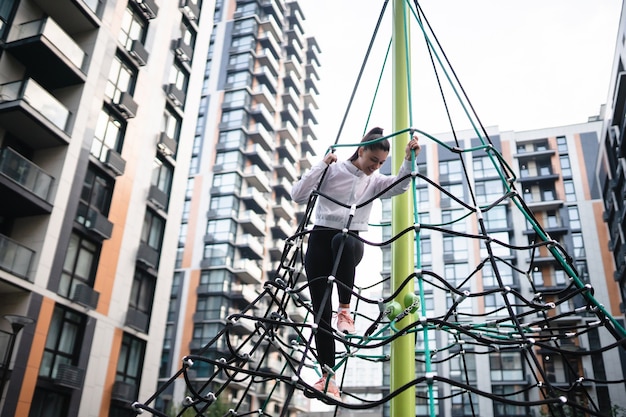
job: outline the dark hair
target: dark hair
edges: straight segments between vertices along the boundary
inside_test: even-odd
[[[361,147],[367,150],[382,150],[388,153],[390,149],[390,145],[389,140],[385,139],[357,147],[357,148],[352,156],[347,160],[352,161],[358,159],[358,151]],[[379,127],[374,127],[362,138],[361,142],[366,142],[373,141],[380,138],[384,136],[383,133],[383,129]]]

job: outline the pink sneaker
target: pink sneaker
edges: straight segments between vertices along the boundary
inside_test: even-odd
[[[341,401],[341,396],[338,388],[333,378],[327,379],[329,378],[325,375],[314,384],[313,388],[324,393],[332,398],[336,399],[337,401]]]
[[[354,325],[354,321],[351,316],[350,312],[342,310],[337,313],[337,330],[345,334],[355,334],[356,330]]]

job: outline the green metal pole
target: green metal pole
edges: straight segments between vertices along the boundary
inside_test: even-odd
[[[409,88],[408,84],[409,64],[409,17],[406,0],[393,0],[393,9],[392,61],[393,65],[393,130],[397,131],[407,128],[410,122],[408,100]],[[412,332],[393,341],[391,347],[391,392],[397,390],[415,378],[415,333]],[[392,243],[392,283],[394,290],[400,287],[405,278],[414,272],[414,233],[408,233]],[[410,192],[392,198],[392,232],[394,236],[413,224]],[[391,399],[391,417],[415,417],[415,387],[413,386]],[[392,164],[396,173],[405,158],[405,146],[410,137],[397,136],[392,147]],[[412,280],[395,299],[404,306],[405,294],[414,293],[414,284]],[[403,328],[412,323],[415,315],[409,314],[398,323],[398,329]]]

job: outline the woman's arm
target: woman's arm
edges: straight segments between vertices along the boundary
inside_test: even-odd
[[[329,165],[337,161],[337,156],[333,153],[328,153],[324,158],[324,159],[315,165],[300,178],[293,186],[291,193],[292,200],[298,204],[302,204],[307,202],[312,191],[316,188],[323,173]]]

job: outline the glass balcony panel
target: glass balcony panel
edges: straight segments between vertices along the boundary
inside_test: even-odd
[[[53,182],[53,177],[46,173],[40,168],[32,162],[10,148],[5,148],[0,154],[0,172],[10,178],[23,187],[39,197],[47,201],[50,189]]]

